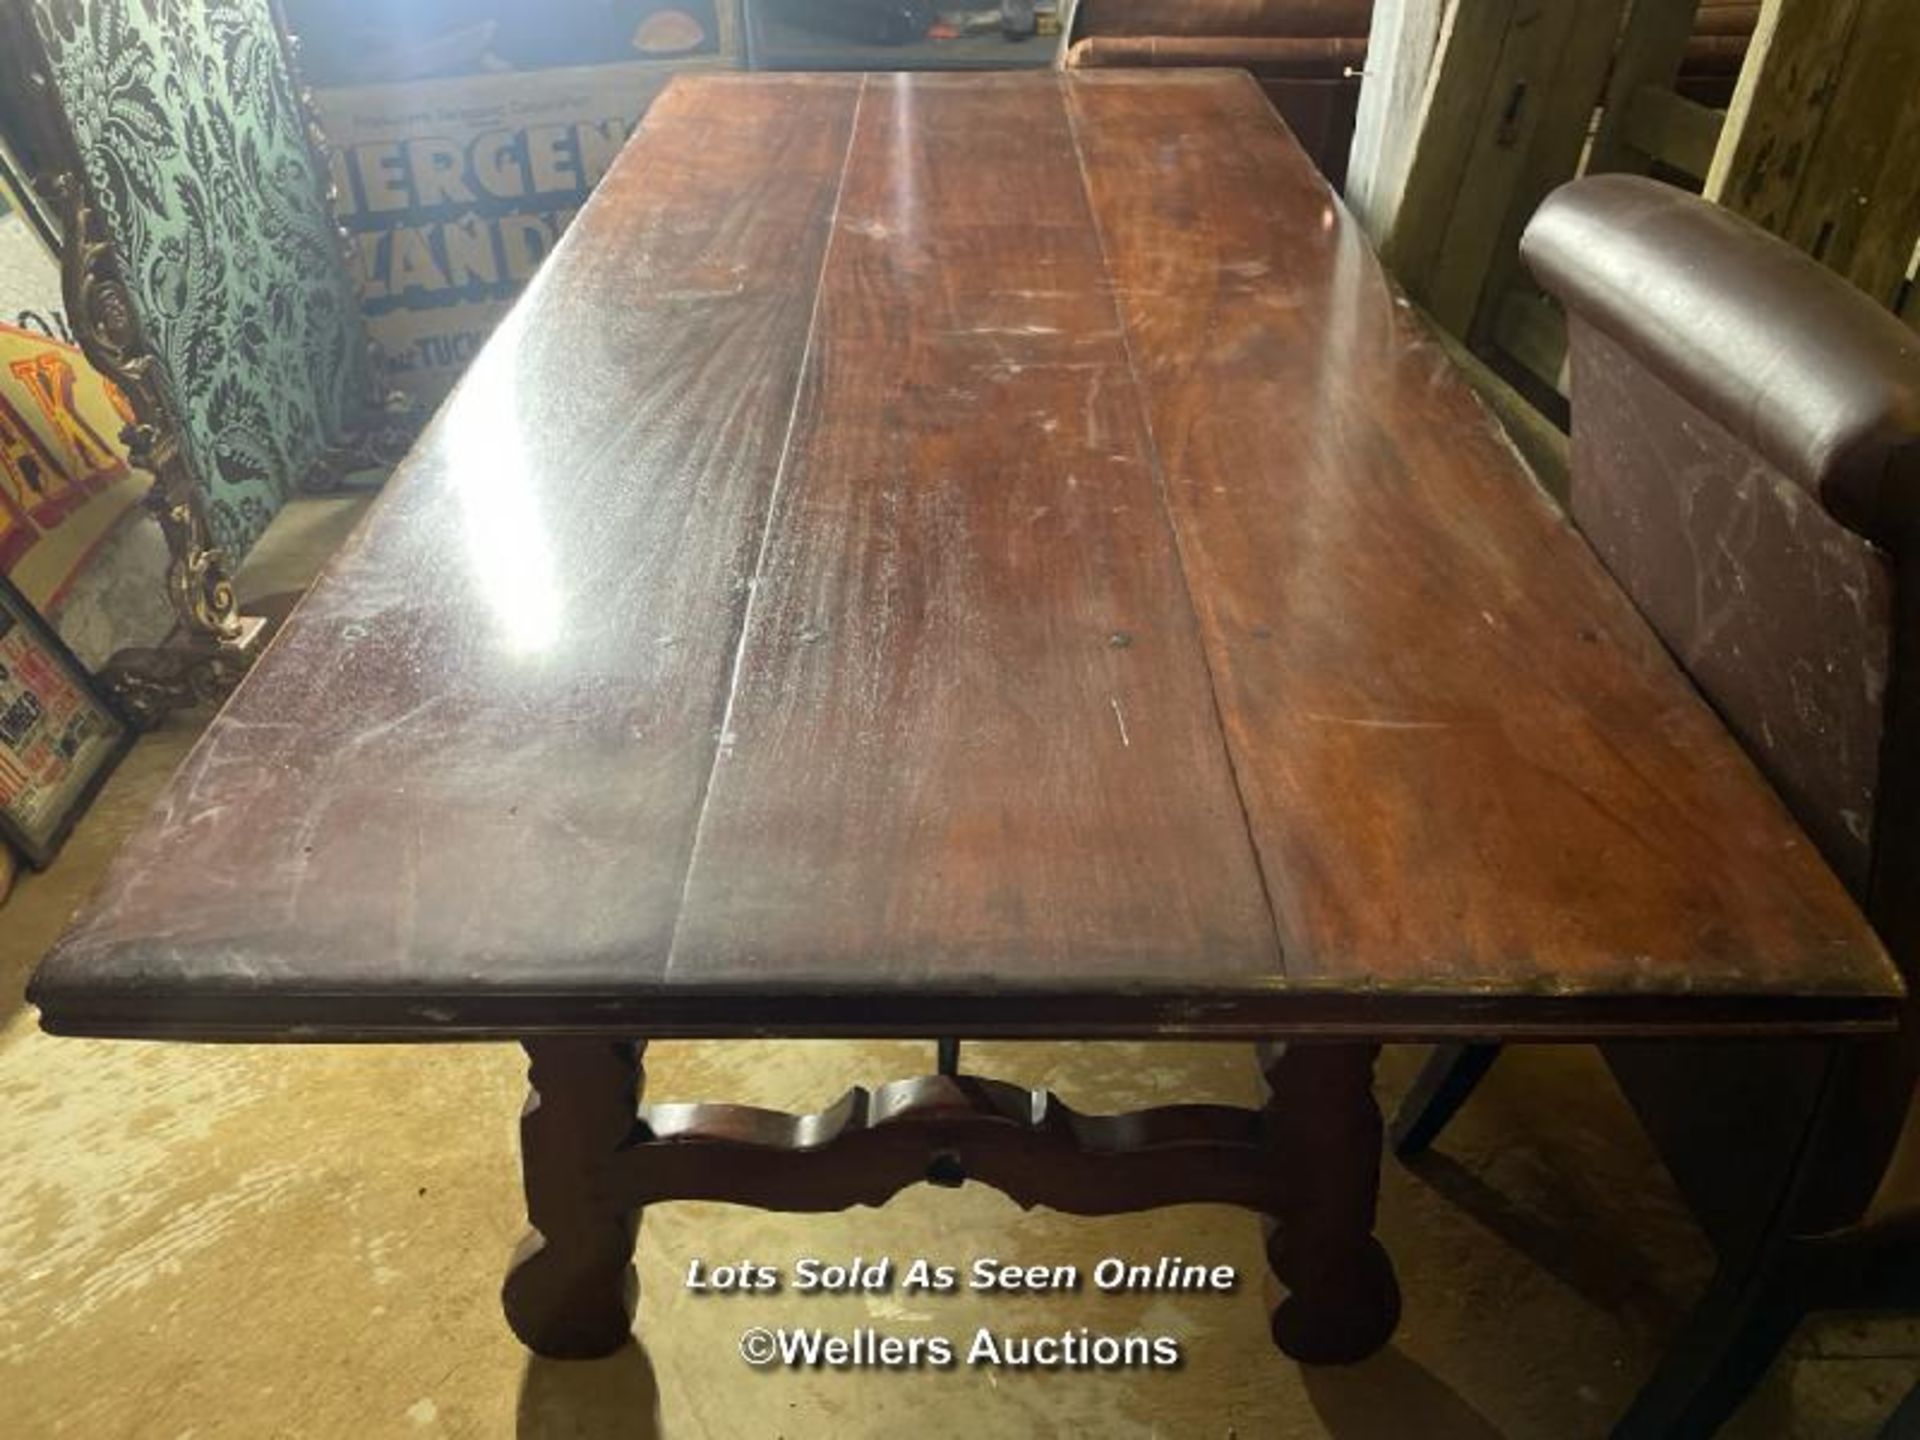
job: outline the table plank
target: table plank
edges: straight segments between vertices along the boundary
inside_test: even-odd
[[[896,74],[869,81],[822,290],[812,365],[745,638],[738,682],[671,960],[677,982],[804,978],[864,987],[979,981],[1026,988],[1128,981],[1201,988],[1270,977],[1279,969],[1274,936],[1234,788],[1068,126],[1055,84],[1005,76],[962,82]]]
[[[243,1006],[266,992],[418,992],[415,1025],[449,1013],[432,997],[477,988],[579,985],[618,967],[662,970],[730,679],[750,578],[786,436],[860,84],[859,77],[794,77],[727,88],[721,105],[688,86],[663,96],[567,236],[364,522],[195,749],[39,982],[50,1020],[90,1002],[194,1006],[179,990],[230,991]]]
[[[1335,201],[1251,85],[1210,76],[1148,86],[1131,77],[1091,77],[1068,92],[1241,785],[1294,984],[1605,995],[1785,989],[1866,996],[1886,990],[1887,965],[1840,886],[1563,516],[1549,505],[1419,319],[1391,290],[1356,224]]]

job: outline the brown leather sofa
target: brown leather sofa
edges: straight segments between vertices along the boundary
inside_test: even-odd
[[[1063,64],[1067,67],[1243,67],[1254,75],[1311,157],[1336,188],[1343,186],[1371,23],[1372,0],[1078,0]],[[1759,0],[1703,0],[1676,88],[1707,105],[1727,104],[1760,9]]]
[[[1645,178],[1607,174],[1562,187],[1538,212],[1521,243],[1524,261],[1567,311],[1571,333],[1572,513],[1582,532],[1871,918],[1911,988],[1920,988],[1920,342],[1899,320],[1805,255],[1717,206]],[[1920,1307],[1920,1005],[1910,998],[1901,1033],[1854,1043],[1607,1044],[1602,1053],[1719,1255],[1718,1273],[1615,1435],[1707,1436],[1731,1413],[1808,1309]],[[1423,1149],[1496,1052],[1472,1047],[1438,1052],[1393,1128],[1402,1155]]]

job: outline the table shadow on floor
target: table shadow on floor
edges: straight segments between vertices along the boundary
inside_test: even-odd
[[[631,1341],[612,1356],[601,1360],[563,1361],[528,1355],[522,1378],[517,1409],[516,1440],[655,1440],[661,1433],[659,1389],[651,1362],[639,1343]]]
[[[1346,1366],[1300,1366],[1300,1373],[1310,1402],[1332,1440],[1374,1440],[1387,1436],[1419,1436],[1423,1440],[1502,1440],[1502,1431],[1440,1379],[1392,1345],[1364,1362]]]
[[[1633,1237],[1612,1226],[1601,1232],[1602,1216],[1573,1209],[1551,1219],[1515,1202],[1467,1167],[1435,1150],[1401,1162],[1407,1170],[1494,1236],[1604,1312],[1622,1317],[1639,1329],[1658,1334],[1676,1324],[1692,1299],[1682,1288],[1669,1288],[1671,1268],[1634,1263]]]

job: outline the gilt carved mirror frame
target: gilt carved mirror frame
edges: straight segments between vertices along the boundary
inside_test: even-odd
[[[152,725],[169,711],[221,699],[237,682],[262,644],[264,621],[240,611],[228,554],[216,541],[206,491],[194,468],[178,398],[148,334],[81,153],[80,141],[53,79],[53,66],[42,37],[24,5],[0,5],[0,129],[58,226],[63,297],[71,330],[87,360],[122,393],[134,418],[123,432],[130,464],[154,476],[143,505],[156,518],[168,546],[168,598],[180,625],[175,637],[162,647],[120,650],[104,666],[99,680],[138,724]],[[333,490],[353,471],[388,467],[403,454],[418,425],[412,406],[380,385],[380,361],[362,327],[365,384],[340,439],[322,449],[292,482],[300,491]],[[297,52],[276,2],[264,6],[278,39],[279,55],[303,113],[306,148],[320,182],[318,199],[334,214],[328,146],[297,68]],[[341,263],[351,275],[349,239],[332,223]]]

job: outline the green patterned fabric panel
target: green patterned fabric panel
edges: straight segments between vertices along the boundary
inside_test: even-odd
[[[206,490],[216,540],[237,562],[319,455],[355,421],[370,388],[364,331],[307,141],[304,122],[266,0],[30,0],[59,91],[148,338],[161,358],[195,469]]]

